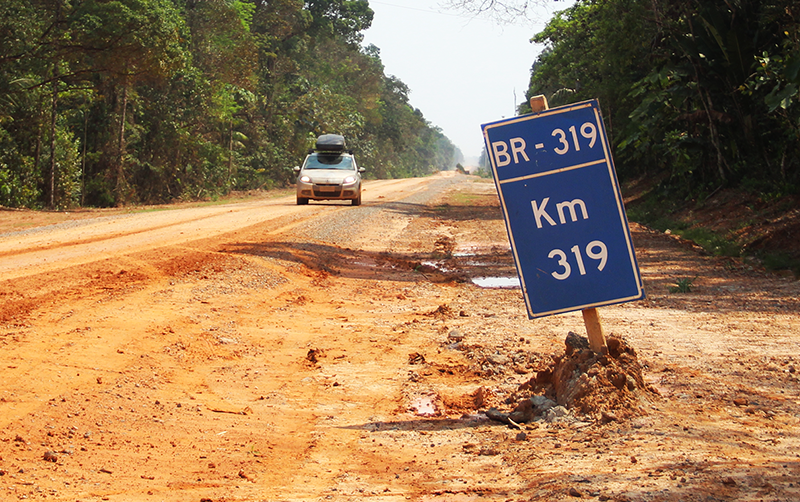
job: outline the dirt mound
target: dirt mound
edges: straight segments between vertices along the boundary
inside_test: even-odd
[[[521,386],[517,392],[529,394],[519,402],[513,412],[507,415],[493,411],[488,414],[490,418],[505,422],[508,417],[516,423],[527,422],[549,413],[558,406],[565,408],[573,415],[602,422],[625,420],[646,414],[645,406],[659,395],[657,391],[645,383],[635,350],[622,338],[612,336],[607,339],[607,354],[598,354],[592,351],[586,338],[571,332],[567,335],[564,355],[553,355],[551,364]]]

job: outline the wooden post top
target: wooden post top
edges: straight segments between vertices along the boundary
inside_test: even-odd
[[[547,100],[544,95],[538,95],[530,98],[530,105],[533,113],[539,113],[548,109],[549,108]]]

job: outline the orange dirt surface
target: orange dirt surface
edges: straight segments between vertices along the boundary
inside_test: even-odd
[[[583,352],[580,337],[586,333],[580,312],[528,320],[519,289],[481,288],[471,280],[480,277],[514,277],[515,271],[493,183],[448,172],[431,178],[367,182],[362,206],[320,203],[297,207],[293,197],[135,213],[113,211],[37,223],[36,212],[0,211],[0,355],[0,500],[80,501],[414,501],[425,502],[585,500],[622,501],[800,500],[800,354],[800,283],[736,260],[707,257],[684,241],[631,224],[647,295],[643,301],[599,309],[614,361]],[[585,382],[576,405],[561,402],[546,385],[571,380]],[[691,292],[670,293],[670,286],[691,279]]]

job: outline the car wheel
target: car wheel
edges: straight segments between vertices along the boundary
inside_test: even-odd
[[[361,193],[360,190],[356,198],[352,199],[351,200],[351,205],[356,206],[360,206],[361,204]]]
[[[309,203],[309,199],[307,198],[301,197],[297,197],[297,205],[306,205]]]

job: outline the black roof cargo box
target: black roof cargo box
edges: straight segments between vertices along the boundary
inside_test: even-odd
[[[342,135],[330,134],[326,134],[319,136],[316,142],[316,151],[327,151],[344,152],[345,148],[345,140]]]

